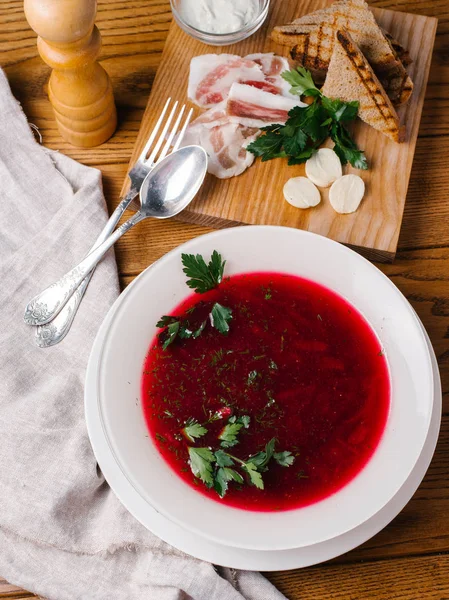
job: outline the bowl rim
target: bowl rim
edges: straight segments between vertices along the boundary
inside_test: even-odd
[[[387,276],[364,258],[350,249],[336,242],[309,232],[295,229],[276,226],[248,226],[243,228],[232,228],[214,232],[195,238],[172,250],[157,262],[151,269],[152,276],[157,276],[157,271],[163,270],[166,262],[182,252],[187,251],[192,247],[202,243],[202,239],[213,240],[218,237],[232,235],[236,232],[255,230],[262,231],[276,231],[280,234],[284,234],[288,231],[289,235],[312,236],[319,243],[349,255],[356,261],[361,261],[366,268],[386,282],[391,292],[396,295],[402,305],[401,310],[405,310],[416,326],[416,331],[422,340],[425,350],[423,370],[425,374],[426,389],[431,400],[433,392],[433,370],[427,344],[424,333],[414,310],[403,295]],[[186,528],[214,541],[238,547],[266,550],[279,549],[286,549],[320,542],[345,532],[357,526],[360,522],[347,525],[336,525],[332,534],[325,537],[314,537],[312,543],[309,539],[299,544],[297,538],[286,546],[284,542],[267,541],[265,545],[253,545],[253,542],[246,542],[224,539],[216,532],[206,531],[194,523],[188,522],[182,516],[170,514],[164,505],[145,496],[146,501],[171,520]],[[121,317],[126,314],[130,298],[138,293],[146,278],[145,271],[140,278],[140,284],[134,286],[133,296],[130,293],[116,312],[105,335],[100,353],[99,367],[97,375],[98,402],[104,433],[116,461],[121,467],[124,474],[141,495],[143,493],[139,483],[132,479],[123,467],[122,463],[114,448],[104,417],[101,402],[106,359],[111,348],[111,336],[115,325]],[[424,433],[418,443],[413,449],[414,462],[410,462],[406,470],[401,471],[401,476],[388,498],[381,504],[367,512],[366,519],[379,511],[393,496],[408,477],[421,451],[429,428],[431,415],[431,403],[430,401]],[[251,514],[266,515],[273,518],[273,513],[257,513],[244,511],[225,506],[228,511],[239,511],[247,515]],[[281,514],[292,514],[304,512],[308,507],[276,513],[276,517]],[[206,497],[193,491],[196,497]],[[329,498],[339,497],[340,491]],[[214,501],[206,498],[209,503],[218,504]],[[362,313],[359,307],[349,300]],[[322,501],[311,506],[321,505]],[[349,486],[344,486],[343,491]],[[372,324],[373,330],[377,333]]]

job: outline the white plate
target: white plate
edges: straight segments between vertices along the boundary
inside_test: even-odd
[[[298,230],[279,227],[245,227],[224,230],[196,238],[162,258],[153,268],[142,275],[117,308],[105,336],[98,372],[99,407],[105,433],[114,456],[129,480],[147,503],[178,525],[212,541],[235,547],[268,551],[308,546],[336,537],[362,524],[385,506],[408,478],[423,448],[430,422],[433,399],[433,380],[431,362],[423,332],[414,312],[402,294],[376,267],[351,250],[323,237]],[[376,451],[364,469],[348,484],[336,493],[320,502],[295,510],[272,513],[239,510],[210,499],[190,487],[169,468],[147,432],[140,405],[136,407],[135,399],[140,397],[142,368],[149,344],[157,331],[155,323],[189,294],[180,259],[182,252],[198,253],[209,256],[216,247],[227,261],[226,274],[256,271],[280,271],[312,279],[335,291],[360,310],[377,334],[386,353],[391,378],[392,401],[385,431]]]
[[[392,500],[378,513],[362,525],[336,538],[309,547],[273,552],[247,550],[216,544],[181,528],[167,519],[142,500],[123,473],[113,457],[103,431],[98,410],[98,400],[96,392],[96,381],[100,349],[114,312],[135,283],[134,281],[117,300],[104,321],[98,333],[92,349],[86,374],[85,395],[85,408],[88,431],[95,455],[104,475],[115,494],[131,514],[157,536],[178,549],[195,557],[218,565],[239,569],[270,571],[302,568],[330,560],[355,548],[375,535],[394,519],[409,501],[420,484],[430,464],[436,445],[440,427],[442,403],[441,383],[435,354],[426,334],[429,350],[432,360],[434,379],[434,404],[429,432],[421,454],[410,476]]]

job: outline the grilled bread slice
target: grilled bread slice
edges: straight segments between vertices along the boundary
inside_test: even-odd
[[[289,25],[274,28],[271,35],[273,40],[284,45],[293,45],[291,57],[310,70],[319,84],[323,81],[333,52],[336,31],[344,28],[349,32],[368,60],[394,104],[404,104],[412,94],[413,84],[393,46],[383,33],[376,21],[365,0],[339,0],[326,9],[321,9],[297,19]]]
[[[402,132],[399,126],[399,118],[389,98],[365,57],[357,46],[349,33],[344,30],[338,30],[335,37],[334,49],[329,65],[327,76],[321,91],[326,96],[347,101],[357,100],[359,104],[358,116],[369,125],[383,133],[395,142],[402,141]]]

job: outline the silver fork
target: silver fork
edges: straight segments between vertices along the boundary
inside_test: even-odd
[[[177,110],[178,102],[175,102],[151,153],[147,158],[149,152],[155,140],[171,101],[169,97],[145,146],[133,167],[128,174],[131,184],[130,190],[120,202],[92,247],[88,254],[105,241],[113,231],[119,220],[134,198],[138,195],[141,186],[146,176],[157,163],[169,153],[171,144],[175,141],[171,153],[179,148],[192,115],[192,108],[185,119],[180,131],[175,140],[185,109],[185,104],[181,108],[172,129],[166,140],[167,133]],[[57,344],[67,335],[80,304],[94,271],[93,269],[85,278],[71,297],[58,297],[56,288],[43,296],[42,294],[36,296],[28,305],[24,317],[26,324],[37,325],[36,334],[36,342],[41,347],[48,347]],[[162,144],[166,138],[165,144],[161,150]]]

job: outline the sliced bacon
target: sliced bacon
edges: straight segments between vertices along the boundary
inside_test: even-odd
[[[198,125],[203,125],[208,128],[211,128],[229,121],[229,118],[226,111],[227,100],[225,100],[211,108],[198,117],[191,123],[190,127],[194,127]]]
[[[285,123],[288,117],[288,113],[294,106],[304,106],[297,96],[295,100],[279,95],[275,95],[246,84],[234,83],[230,90],[226,110],[232,122],[236,122],[251,127],[262,127],[268,124],[279,123]]]
[[[272,109],[258,106],[258,105],[247,102],[236,100],[229,100],[228,105],[229,114],[235,117],[241,121],[245,119],[257,120],[261,121],[264,125],[272,123],[284,123],[288,117],[288,111],[280,109]]]
[[[291,94],[290,91],[291,85],[281,77],[281,73],[286,70],[291,69],[287,58],[275,55],[274,53],[259,53],[247,55],[245,58],[253,61],[260,65],[265,77],[265,82],[269,82],[273,86],[272,89],[261,88],[272,93],[276,93],[293,99],[297,96]],[[244,82],[248,84],[250,82]]]
[[[273,53],[257,53],[245,56],[245,59],[251,60],[255,62],[261,66],[264,75],[269,76],[279,75],[282,71],[290,69],[288,60],[284,57],[278,56]]]
[[[290,85],[279,75],[290,66],[286,58],[277,56],[273,53],[251,54],[244,58],[233,55],[203,55],[192,59],[189,81],[188,97],[201,107],[211,107],[190,124],[183,141],[183,145],[194,144],[202,146],[208,154],[208,171],[220,179],[238,175],[254,162],[254,155],[245,149],[260,133],[260,127],[273,123],[285,123],[290,109],[298,105],[304,105],[296,95],[289,94]]]
[[[215,127],[211,130],[204,130],[204,134],[201,138],[201,144],[205,149],[209,156],[208,171],[219,178],[227,178],[241,174],[245,169],[251,165],[254,160],[254,155],[248,152],[245,147],[248,144],[259,134],[258,130],[249,137],[249,130],[236,123],[229,123]],[[245,131],[246,137],[243,134]]]
[[[280,88],[276,86],[275,82],[270,82],[268,78],[263,81],[246,81],[245,84],[265,91],[274,94],[280,94],[281,92]]]
[[[198,123],[198,119],[189,127],[183,140],[183,145],[197,144],[203,147],[208,155],[208,172],[219,178],[227,178],[241,174],[254,160],[254,155],[246,151],[246,146],[260,134],[260,129],[247,127],[230,121],[228,116],[227,121],[211,127],[206,123]]]
[[[208,54],[195,57],[191,60],[188,90],[188,97],[199,106],[206,108],[221,102],[226,98],[232,83],[245,80],[264,81],[264,75],[261,65],[251,60],[234,55],[224,54],[219,55]]]

